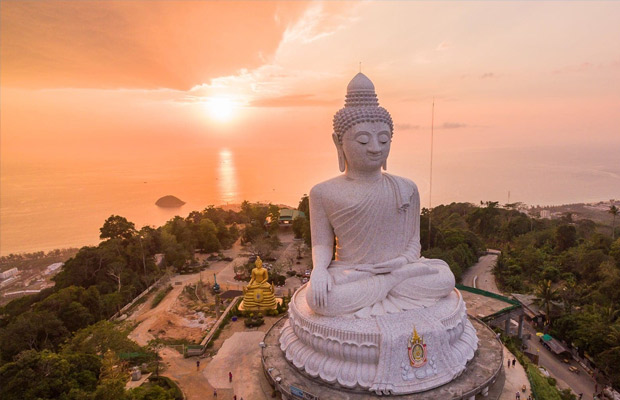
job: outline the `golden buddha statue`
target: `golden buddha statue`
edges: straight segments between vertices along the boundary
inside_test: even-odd
[[[261,257],[257,257],[255,264],[255,268],[252,269],[250,282],[244,289],[244,297],[242,307],[245,310],[263,310],[276,309],[277,303],[275,298],[273,285],[268,283],[268,271],[263,267]]]

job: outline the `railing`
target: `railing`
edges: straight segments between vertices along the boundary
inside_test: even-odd
[[[220,317],[213,326],[209,332],[203,339],[199,345],[189,345],[187,346],[185,355],[186,357],[202,355],[206,350],[210,342],[223,323],[229,315],[234,307],[242,300],[243,296],[236,296],[227,307]]]
[[[460,290],[468,291],[469,292],[487,297],[496,299],[510,304],[519,306],[522,304],[515,300],[502,295],[480,289],[467,286],[460,284],[455,284],[456,288]]]
[[[136,302],[149,293],[156,287],[162,284],[167,276],[166,274],[159,279],[136,297],[129,303],[127,304],[111,317],[110,316],[109,321],[112,321],[119,317],[135,304]]]

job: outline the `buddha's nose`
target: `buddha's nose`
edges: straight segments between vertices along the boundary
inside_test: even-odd
[[[381,152],[381,148],[377,140],[372,140],[369,142],[368,151],[370,153],[375,153],[373,154],[379,153]]]

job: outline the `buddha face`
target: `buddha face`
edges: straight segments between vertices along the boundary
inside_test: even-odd
[[[347,169],[367,172],[379,169],[386,161],[390,150],[391,140],[391,132],[389,126],[383,122],[361,122],[348,129],[342,137],[342,149],[346,159]]]

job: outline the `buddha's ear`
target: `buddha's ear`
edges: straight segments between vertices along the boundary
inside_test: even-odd
[[[339,168],[340,172],[345,172],[346,160],[343,149],[342,150],[342,145],[336,133],[332,133],[332,138],[337,149],[338,157]]]
[[[387,159],[383,162],[382,167],[383,170],[387,170]]]

